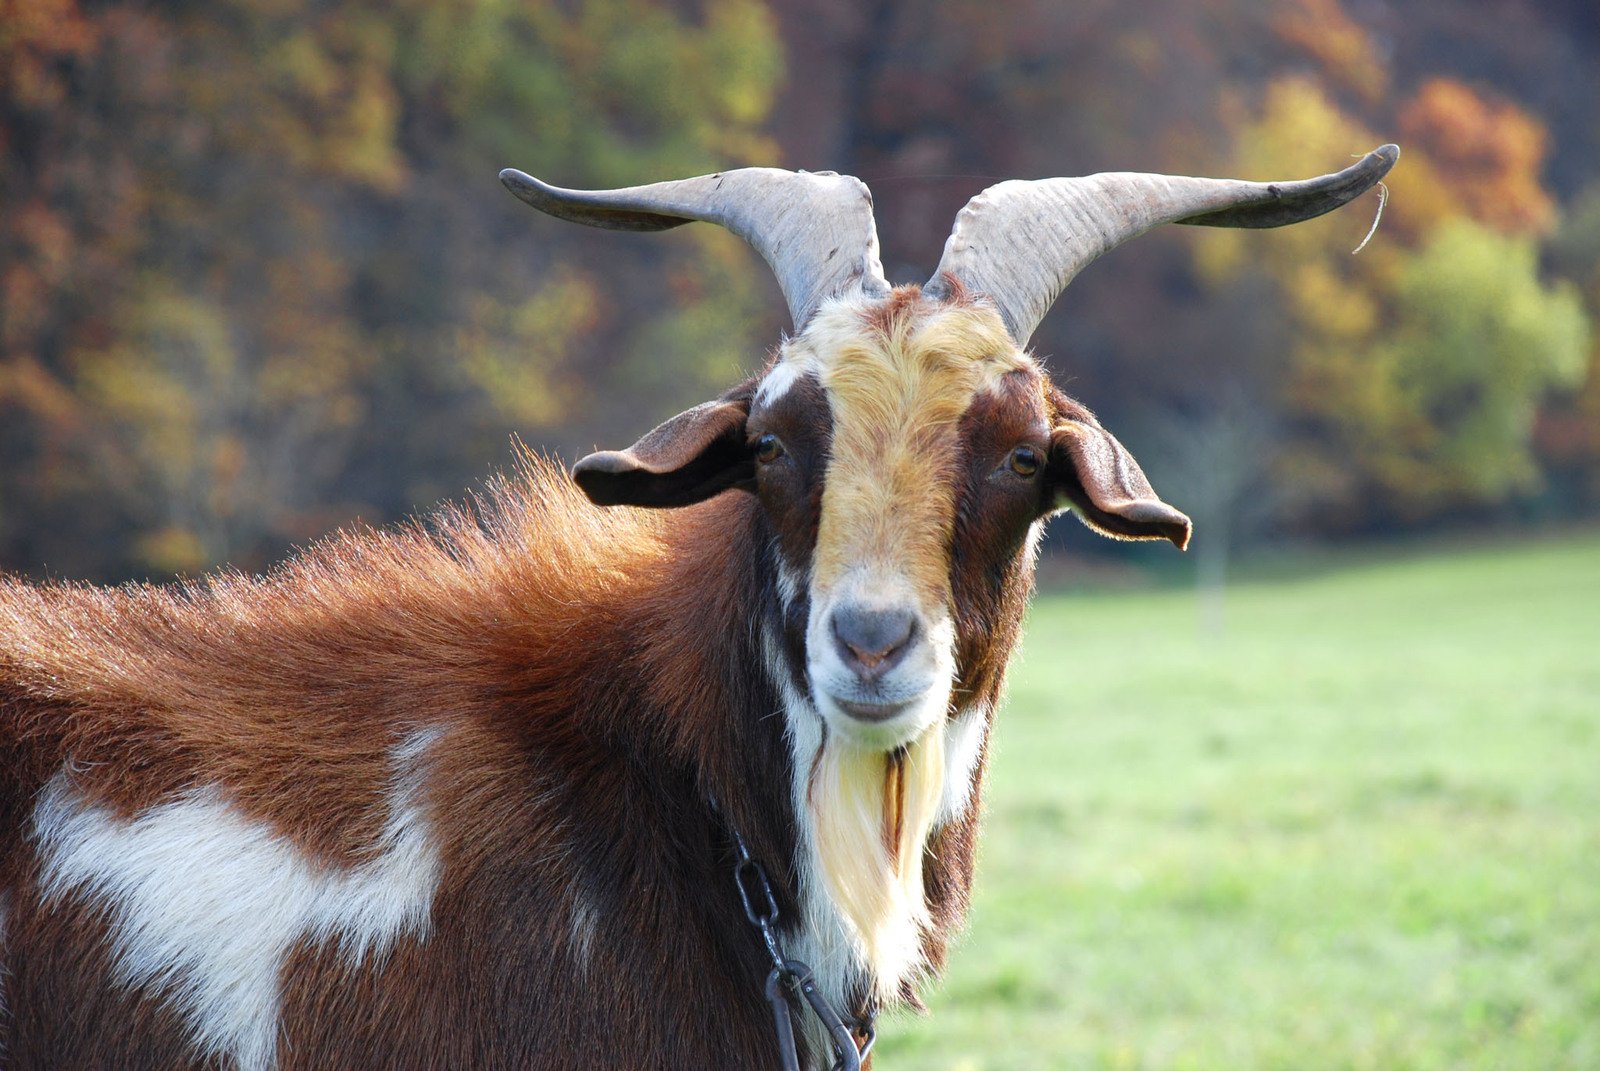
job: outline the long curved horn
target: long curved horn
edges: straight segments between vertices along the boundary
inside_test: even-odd
[[[1092,259],[1162,223],[1255,228],[1277,227],[1310,219],[1337,208],[1368,190],[1388,172],[1399,156],[1398,146],[1386,143],[1343,171],[1304,181],[1265,183],[1134,173],[1105,173],[1086,177],[1003,182],[980,193],[959,213],[936,273],[923,290],[936,299],[949,293],[947,275],[994,302],[1016,342],[1024,346],[1063,289]]]
[[[750,168],[608,191],[582,191],[557,188],[510,168],[499,173],[502,183],[521,200],[555,217],[606,229],[641,231],[665,230],[695,220],[722,225],[752,245],[773,270],[787,302],[796,331],[801,332],[824,299],[854,291],[885,295],[889,289],[881,266],[870,192],[859,179],[830,172],[796,172],[771,168]]]

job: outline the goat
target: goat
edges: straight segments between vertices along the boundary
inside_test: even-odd
[[[1035,548],[1046,518],[1068,509],[1106,536],[1188,543],[1189,519],[1157,498],[1136,462],[1090,411],[1055,388],[1025,347],[1058,292],[1093,257],[1162,222],[1263,228],[1319,216],[1373,186],[1398,156],[1386,145],[1339,174],[1278,185],[1131,174],[999,184],[968,203],[928,284],[890,288],[879,266],[869,192],[853,177],[755,168],[605,193],[560,190],[513,170],[501,175],[514,194],[549,214],[608,229],[661,230],[695,219],[721,223],[750,242],[778,274],[795,328],[760,374],[653,430],[628,449],[587,456],[569,474],[538,457],[428,525],[337,535],[260,579],[228,574],[173,587],[0,584],[0,1055],[8,1068],[646,1068],[779,1066],[779,1027],[797,1027],[801,1067],[850,1063],[810,1017],[776,1018],[762,991],[770,959],[739,903],[732,875],[741,845],[768,869],[785,953],[812,966],[816,993],[860,1023],[882,1006],[914,1003],[967,909],[988,735],[1030,591]]]

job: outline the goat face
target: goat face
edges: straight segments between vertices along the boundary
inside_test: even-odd
[[[869,193],[860,181],[840,175],[753,168],[615,191],[565,191],[513,170],[500,176],[516,196],[557,217],[610,229],[665,230],[695,219],[722,224],[750,242],[776,272],[797,330],[762,376],[665,423],[627,450],[590,455],[573,469],[579,485],[600,505],[685,506],[734,487],[757,496],[776,575],[776,611],[760,621],[784,699],[795,774],[793,801],[803,841],[800,882],[808,963],[856,963],[865,986],[887,1001],[915,974],[929,917],[921,861],[934,829],[964,813],[981,761],[982,734],[1018,629],[1030,580],[1031,550],[1044,517],[1069,507],[1093,528],[1118,538],[1189,540],[1189,519],[1157,499],[1135,462],[1087,410],[1054,389],[1024,349],[1034,328],[1071,277],[1094,257],[1161,222],[1261,228],[1311,218],[1344,203],[1379,181],[1399,152],[1386,145],[1343,172],[1303,182],[1266,184],[1131,174],[1002,183],[981,193],[959,214],[935,275],[924,286],[891,289],[882,275]],[[824,987],[837,994],[849,987],[841,975]]]
[[[922,288],[890,289],[882,273],[869,191],[848,176],[752,168],[614,191],[562,190],[511,169],[500,176],[516,196],[557,217],[611,229],[666,230],[696,219],[719,223],[749,241],[774,269],[798,331],[761,379],[666,423],[629,450],[592,455],[574,473],[595,502],[659,506],[689,503],[736,485],[759,494],[780,548],[785,608],[805,607],[799,643],[805,691],[834,734],[885,751],[905,745],[993,675],[990,657],[1012,639],[1030,531],[1044,515],[1067,505],[1108,535],[1188,542],[1188,518],[1158,501],[1132,459],[1084,408],[1055,392],[1023,350],[1036,325],[1078,269],[1121,242],[1163,222],[1249,227],[1277,226],[1321,215],[1371,187],[1396,162],[1398,148],[1385,145],[1342,172],[1307,181],[1270,184],[1125,173],[998,184],[980,194],[959,214],[936,273]]]
[[[994,308],[964,299],[934,301],[910,286],[880,298],[840,299],[825,305],[761,377],[668,422],[625,451],[593,455],[577,464],[574,476],[595,502],[647,505],[685,504],[733,487],[756,495],[776,578],[776,610],[762,618],[785,707],[797,778],[793,789],[814,874],[842,924],[812,923],[815,934],[849,933],[853,954],[844,958],[823,946],[807,952],[808,962],[858,961],[880,1000],[890,1000],[921,959],[918,935],[927,922],[921,857],[932,829],[963,811],[972,788],[987,716],[993,710],[1030,587],[1032,549],[1045,516],[1071,506],[1094,527],[1123,537],[1188,540],[1186,517],[1156,500],[1133,460],[1087,411],[1058,392],[1012,340]]]
[[[783,645],[802,691],[834,736],[860,747],[887,752],[907,745],[936,723],[996,689],[1028,589],[1031,548],[1043,517],[1076,504],[1090,524],[1122,537],[1188,539],[1188,519],[1156,500],[1134,461],[1088,412],[1053,389],[1035,363],[1016,346],[994,309],[965,299],[932,300],[910,286],[882,298],[841,299],[825,305],[764,375],[659,427],[626,451],[592,455],[574,473],[590,497],[603,504],[683,505],[735,487],[757,495],[772,539],[783,611]]]

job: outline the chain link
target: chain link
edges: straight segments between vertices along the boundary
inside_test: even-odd
[[[860,1071],[876,1040],[874,1011],[863,1020],[851,1020],[849,1025],[818,988],[811,969],[801,961],[785,957],[776,929],[780,913],[768,876],[759,862],[752,856],[742,835],[729,824],[738,857],[734,870],[734,882],[747,919],[758,930],[773,966],[765,984],[765,995],[773,1011],[783,1071],[800,1071],[791,1015],[791,992],[803,998],[831,1037],[835,1058],[831,1071]],[[711,801],[713,810],[720,812],[715,800]],[[855,1035],[863,1038],[858,1048]]]
[[[748,921],[758,929],[775,968],[781,972],[786,962],[775,931],[779,915],[779,910],[764,868],[751,855],[743,838],[737,831],[732,831],[739,858],[735,868],[735,883]],[[752,899],[750,882],[753,877],[760,892],[760,901]],[[757,910],[758,904],[765,907],[764,911]]]

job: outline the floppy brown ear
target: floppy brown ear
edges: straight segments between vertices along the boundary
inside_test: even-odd
[[[700,502],[730,487],[753,485],[755,467],[753,455],[744,438],[749,406],[749,392],[740,392],[698,406],[666,421],[625,450],[597,452],[580,460],[573,468],[573,478],[594,503],[604,506],[676,507]]]
[[[1133,540],[1167,539],[1181,550],[1186,548],[1192,530],[1189,517],[1158,499],[1138,464],[1118,440],[1105,430],[1087,409],[1058,392],[1051,391],[1057,414],[1052,432],[1047,474],[1052,502],[1059,508],[1071,507],[1086,525],[1108,537]]]

